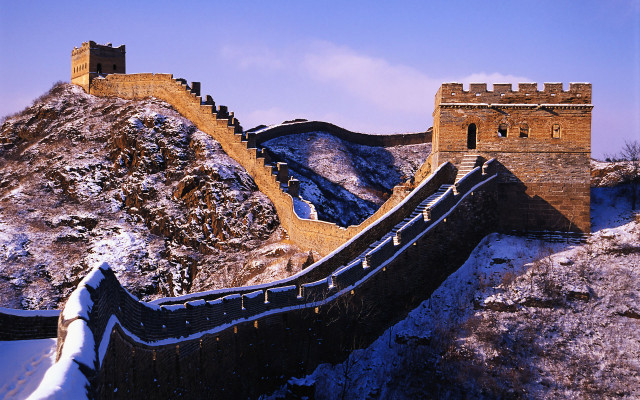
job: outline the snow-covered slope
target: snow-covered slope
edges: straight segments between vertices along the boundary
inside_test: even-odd
[[[0,304],[6,307],[34,309],[57,308],[95,262],[108,261],[126,288],[143,300],[253,282],[278,277],[297,272],[309,256],[292,245],[281,241],[283,236],[275,210],[269,199],[260,192],[247,172],[223,152],[219,143],[197,129],[165,103],[157,100],[132,101],[91,96],[75,85],[61,84],[35,102],[33,106],[6,120],[0,127]]]
[[[56,338],[46,339],[11,341],[0,341],[0,354],[2,354],[2,362],[0,365],[0,398],[4,400],[15,399],[24,399],[30,395],[38,386],[48,368],[55,362],[56,348]]]
[[[346,362],[336,365],[323,364],[305,379],[292,379],[289,384],[267,398],[281,398],[288,392],[315,391],[316,399],[508,398],[638,398],[640,393],[640,221],[631,211],[626,186],[594,189],[592,214],[595,231],[586,244],[551,243],[519,237],[491,234],[480,243],[463,266],[453,274],[423,303],[366,349],[354,351]]]
[[[289,164],[291,174],[300,181],[300,188],[301,197],[313,203],[319,219],[337,223],[342,226],[357,225],[376,211],[390,195],[393,187],[412,177],[417,169],[424,163],[431,150],[431,143],[390,147],[365,146],[344,141],[328,133],[318,132],[283,136],[262,143],[276,158]]]

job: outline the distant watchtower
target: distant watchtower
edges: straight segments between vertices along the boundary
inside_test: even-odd
[[[535,83],[520,83],[515,91],[510,84],[493,84],[493,91],[487,91],[487,84],[471,84],[466,92],[461,83],[444,83],[436,94],[434,117],[432,168],[446,161],[460,164],[464,155],[477,155],[486,159],[495,158],[502,166],[498,187],[498,207],[503,230],[533,230],[590,231],[590,172],[592,89],[590,83],[571,83],[565,92],[562,83],[545,83],[541,92]]]
[[[88,94],[92,80],[97,77],[115,73],[126,74],[125,53],[125,45],[114,48],[111,43],[104,45],[97,44],[93,41],[88,42],[84,42],[80,48],[75,47],[72,51],[71,64],[71,83],[82,86]]]

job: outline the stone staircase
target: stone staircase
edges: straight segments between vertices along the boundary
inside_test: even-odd
[[[463,177],[468,173],[472,171],[478,164],[480,156],[476,154],[465,154],[459,167],[455,181],[456,183]]]
[[[476,167],[481,160],[480,156],[476,154],[465,154],[458,170],[455,180],[453,184],[444,184],[440,186],[438,190],[422,202],[402,221],[396,225],[386,234],[376,241],[371,244],[366,251],[359,255],[355,260],[362,260],[365,268],[367,267],[365,257],[366,253],[375,248],[390,237],[392,237],[395,245],[399,245],[399,239],[396,233],[404,226],[420,214],[424,215],[425,221],[429,220],[427,211],[446,194],[445,193]]]
[[[399,223],[394,226],[391,230],[379,239],[371,244],[367,249],[354,259],[354,261],[362,260],[364,266],[366,269],[367,265],[365,258],[366,254],[371,250],[375,248],[389,238],[392,237],[394,241],[394,246],[399,244],[396,234],[400,229],[417,216],[421,214],[425,215],[425,220],[427,220],[425,210],[427,210],[439,200],[454,184],[445,184],[440,186],[438,190],[423,201],[404,219]]]

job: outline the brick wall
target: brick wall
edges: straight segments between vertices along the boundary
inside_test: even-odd
[[[33,311],[25,310],[15,310],[0,308],[0,340],[25,340],[49,338],[53,338],[57,336],[57,331],[59,312],[58,310],[37,310]]]
[[[371,146],[390,147],[394,146],[426,143],[431,142],[432,133],[430,129],[424,132],[397,134],[367,134],[350,131],[330,123],[321,121],[305,121],[283,124],[272,127],[256,132],[256,143],[258,144],[281,136],[311,132],[327,132],[343,140],[359,144]]]
[[[349,264],[314,284],[263,290],[242,295],[234,294],[211,301],[194,301],[181,305],[158,307],[139,302],[124,290],[110,269],[96,271],[104,277],[97,281],[95,273],[81,282],[79,290],[89,290],[93,304],[88,314],[88,324],[94,336],[97,358],[100,346],[106,348],[101,364],[81,366],[91,383],[91,394],[99,398],[134,398],[150,396],[154,398],[198,398],[203,393],[216,398],[254,398],[281,385],[284,377],[309,373],[321,362],[341,362],[352,349],[368,346],[391,324],[405,317],[407,313],[430,295],[450,273],[457,269],[481,239],[494,229],[496,223],[495,164],[488,163],[483,176],[477,169],[458,185],[457,194],[452,191],[442,202],[448,207],[434,206],[430,221],[424,221],[420,231],[402,237],[383,258],[373,259],[365,270],[361,261]],[[65,343],[66,328],[76,317],[59,321],[59,351],[75,343]],[[120,322],[114,326],[108,324],[115,317]],[[87,281],[100,282],[92,287]]]

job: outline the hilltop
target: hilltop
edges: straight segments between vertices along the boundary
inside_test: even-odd
[[[89,96],[78,85],[58,84],[25,110],[4,120],[0,128],[0,300],[5,307],[32,309],[57,309],[90,268],[98,261],[107,261],[113,266],[118,278],[131,293],[143,300],[274,280],[293,274],[320,257],[317,253],[304,252],[286,239],[271,201],[259,191],[251,176],[222,150],[219,143],[181,116],[168,103],[155,99],[137,101]],[[428,146],[416,155],[416,146],[399,146],[388,150],[351,144],[319,131],[316,136],[332,144],[313,154],[329,159],[340,148],[338,164],[334,158],[331,166],[341,169],[343,181],[323,177],[323,172],[301,163],[301,170],[292,172],[302,180],[302,194],[315,204],[322,218],[335,219],[344,224],[358,223],[375,211],[394,186],[413,173],[428,154]],[[309,150],[306,138],[282,137],[269,142],[270,149],[295,148],[301,155]],[[373,154],[389,173],[380,185],[374,169],[351,168],[366,161],[365,156]],[[327,181],[338,195],[327,201]]]

